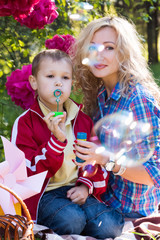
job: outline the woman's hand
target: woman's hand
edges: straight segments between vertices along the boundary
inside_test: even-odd
[[[76,144],[74,145],[75,149],[76,153],[75,151],[76,156],[85,161],[86,162],[82,163],[75,162],[76,165],[80,166],[84,166],[88,164],[93,164],[91,165],[99,164],[103,166],[109,161],[109,154],[103,148],[103,151],[98,151],[99,148],[100,150],[101,145],[98,145],[92,142],[80,140],[76,140],[75,142]]]
[[[46,123],[48,127],[48,128],[54,135],[59,141],[64,142],[66,138],[65,129],[66,112],[63,112],[63,115],[59,115],[55,117],[54,116],[54,112],[50,112],[50,113],[43,118],[43,119]]]

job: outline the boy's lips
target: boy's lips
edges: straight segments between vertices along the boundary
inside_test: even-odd
[[[58,95],[62,95],[63,93],[63,91],[59,89],[55,89],[54,94],[56,92],[57,97]]]

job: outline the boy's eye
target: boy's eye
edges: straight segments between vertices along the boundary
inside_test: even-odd
[[[55,75],[49,75],[46,77],[51,78],[55,77],[53,76]]]
[[[67,76],[62,77],[67,80],[68,79],[70,78]]]

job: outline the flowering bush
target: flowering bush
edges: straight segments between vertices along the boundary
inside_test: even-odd
[[[65,35],[56,35],[52,37],[54,38],[50,39],[47,39],[45,42],[45,44],[46,48],[51,49],[58,49],[67,53],[68,54],[69,54],[71,47],[74,43],[75,42],[75,38],[69,34]]]
[[[23,14],[27,14],[32,10],[34,5],[38,3],[41,0],[6,0],[8,1],[4,0],[1,0],[0,7],[0,16],[5,16],[14,15],[15,17],[19,16]]]
[[[32,89],[28,79],[30,77],[28,76],[32,74],[32,65],[30,64],[28,65],[24,65],[21,70],[19,69],[16,70],[12,72],[10,76],[7,77],[6,87],[7,89],[8,94],[10,95],[13,102],[15,102],[15,104],[20,106],[24,109],[28,109],[33,103],[34,99],[34,95],[35,93],[33,89]]]
[[[58,16],[58,12],[55,10],[57,9],[53,0],[40,0],[37,4],[33,6],[33,10],[27,15],[22,15],[19,17],[15,17],[15,19],[23,25],[23,24],[32,29],[33,29],[40,28],[38,29],[44,28],[44,25],[49,24],[51,24]]]

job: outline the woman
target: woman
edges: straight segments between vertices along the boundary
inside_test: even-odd
[[[76,163],[78,165],[83,166],[87,164],[92,163],[93,159],[99,164],[105,167],[110,173],[110,177],[107,192],[102,196],[102,200],[108,205],[121,210],[125,217],[136,218],[146,216],[153,213],[156,209],[160,200],[160,161],[158,160],[160,157],[160,109],[159,105],[160,95],[160,90],[154,81],[145,59],[142,54],[143,49],[137,32],[134,25],[122,17],[105,17],[92,21],[81,33],[76,43],[76,53],[74,57],[75,69],[77,76],[77,81],[76,85],[78,89],[81,88],[84,95],[84,111],[93,119],[94,123],[106,116],[123,110],[132,112],[134,119],[145,122],[149,122],[153,130],[153,134],[155,139],[155,149],[151,158],[144,163],[136,166],[124,166],[118,165],[115,159],[111,159],[103,153],[96,154],[97,145],[93,143],[81,141],[77,141],[78,145],[75,145],[76,155],[86,162],[82,164]]]

